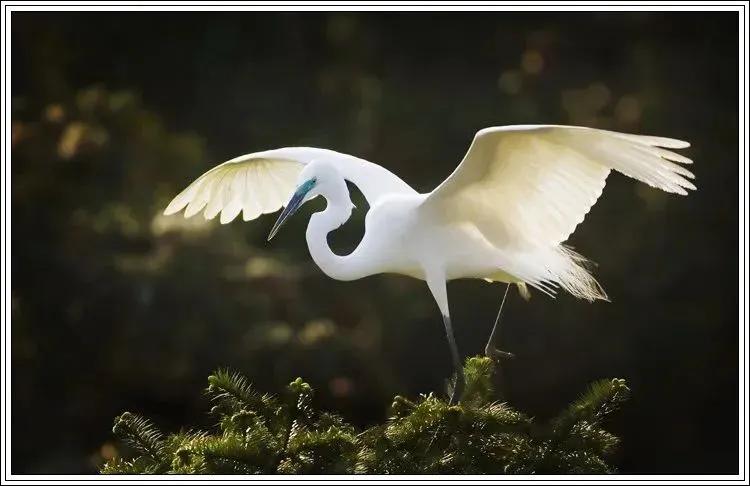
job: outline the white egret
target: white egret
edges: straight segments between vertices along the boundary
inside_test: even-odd
[[[387,169],[358,157],[320,148],[290,147],[244,155],[223,163],[206,172],[175,197],[165,210],[167,216],[185,208],[185,218],[202,211],[206,220],[220,215],[221,223],[229,223],[241,213],[245,222],[285,207],[269,234],[269,241],[299,206],[320,195],[327,200],[326,209],[311,216],[305,235],[311,256],[323,272],[333,279],[349,281],[380,273],[397,273],[426,281],[442,315],[458,380],[450,401],[458,399],[463,382],[462,368],[452,329],[446,285],[450,279],[471,278],[515,284],[524,296],[528,285],[552,297],[559,288],[585,300],[607,299],[606,294],[586,268],[586,259],[563,244],[600,196],[611,169],[659,189],[682,195],[695,188],[692,173],[682,166],[692,160],[669,150],[689,147],[687,142],[668,138],[627,134],[583,127],[547,125],[493,127],[480,130],[456,170],[431,193],[419,193]],[[356,184],[369,203],[364,237],[354,251],[347,255],[334,254],[327,242],[327,235],[348,221],[353,209],[346,181]]]

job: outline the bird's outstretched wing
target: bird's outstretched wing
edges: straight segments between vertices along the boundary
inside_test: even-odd
[[[537,247],[558,245],[568,238],[600,196],[611,169],[668,192],[684,195],[695,186],[689,181],[695,176],[680,164],[691,164],[690,159],[666,149],[688,148],[689,143],[667,138],[626,134],[582,127],[546,125],[487,127],[476,134],[471,146],[456,170],[425,199],[422,206],[447,221],[472,224],[495,246],[511,249],[529,249]]]
[[[413,189],[397,176],[381,166],[353,156],[325,149],[306,147],[289,147],[244,155],[217,166],[203,174],[173,199],[164,212],[166,216],[185,209],[185,217],[190,217],[202,211],[206,219],[212,219],[221,213],[220,221],[223,225],[233,220],[242,212],[244,222],[252,220],[263,214],[274,212],[286,204],[294,191],[298,176],[304,165],[316,160],[323,160],[336,166],[343,177],[356,185],[371,205],[384,195],[394,193],[416,193]]]

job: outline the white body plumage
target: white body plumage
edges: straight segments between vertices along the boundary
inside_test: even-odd
[[[221,223],[227,223],[242,213],[245,222],[287,205],[272,233],[303,203],[319,194],[327,199],[327,209],[311,216],[306,235],[310,252],[317,265],[333,279],[352,280],[379,273],[397,273],[425,280],[446,320],[454,361],[458,360],[450,325],[446,281],[463,277],[515,283],[524,292],[527,284],[552,296],[558,287],[586,300],[606,299],[605,293],[586,268],[585,259],[563,245],[602,193],[611,169],[667,192],[684,195],[695,188],[692,173],[683,166],[693,161],[670,150],[688,147],[689,143],[669,138],[634,135],[582,127],[547,125],[494,127],[480,130],[457,169],[431,193],[420,194],[386,168],[353,156],[319,148],[291,147],[244,155],[220,165],[198,178],[170,203],[164,214],[185,210],[186,217],[202,212],[208,220],[220,214]],[[337,256],[327,244],[327,235],[348,220],[353,208],[346,184],[347,179],[358,187],[370,204],[364,238],[350,255]]]

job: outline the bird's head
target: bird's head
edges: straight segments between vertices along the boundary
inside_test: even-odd
[[[331,197],[346,195],[346,200],[349,201],[348,192],[345,180],[335,166],[329,163],[321,161],[314,161],[304,166],[299,175],[296,189],[274,225],[268,237],[269,241],[274,237],[284,223],[305,203],[320,195]]]

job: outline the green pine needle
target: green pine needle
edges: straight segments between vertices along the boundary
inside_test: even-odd
[[[228,370],[218,370],[210,376],[207,393],[215,403],[213,410],[219,422],[218,432],[182,431],[165,437],[146,419],[126,412],[116,419],[114,432],[138,454],[132,459],[114,458],[100,469],[103,474],[150,474],[157,473],[202,474],[473,474],[611,473],[615,469],[607,462],[619,444],[619,438],[602,428],[603,421],[628,398],[629,390],[622,379],[604,380],[593,383],[584,394],[551,422],[538,422],[505,403],[498,402],[493,387],[494,363],[485,357],[469,358],[465,364],[466,387],[460,403],[453,406],[431,394],[412,400],[398,396],[394,398],[387,421],[360,432],[338,415],[316,410],[312,405],[313,389],[300,378],[292,381],[281,398],[258,393],[244,376]]]
[[[154,425],[152,422],[145,418],[129,412],[125,412],[115,419],[113,429],[113,433],[147,459],[154,465],[161,465],[164,459],[164,445],[163,436]]]
[[[611,413],[618,409],[623,402],[628,399],[630,391],[623,379],[605,379],[592,383],[587,391],[569,406],[554,422],[554,426],[564,432],[568,430],[578,421],[588,421],[594,424],[598,423]]]
[[[254,391],[247,378],[238,373],[224,369],[220,369],[209,376],[206,392],[212,399],[217,402],[219,408],[213,411],[220,411],[225,410],[236,411],[244,409],[259,411],[265,411],[275,406],[275,399],[268,395],[262,395]]]

